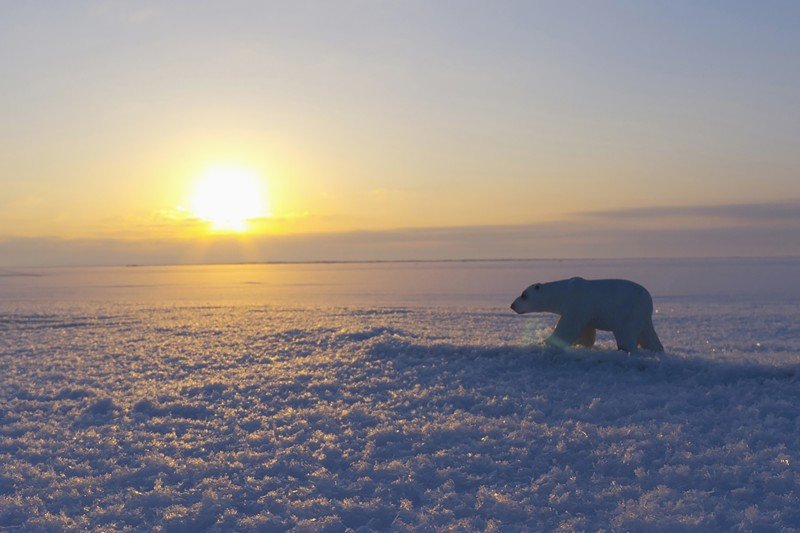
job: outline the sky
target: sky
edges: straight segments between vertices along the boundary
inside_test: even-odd
[[[0,0],[0,266],[314,260],[599,257],[783,256],[800,254],[800,31],[800,4],[793,2],[472,2],[468,1],[214,2],[17,2]],[[243,220],[225,223],[205,214],[221,207]],[[198,200],[203,179],[217,182]],[[257,188],[237,186],[241,177],[256,181]]]

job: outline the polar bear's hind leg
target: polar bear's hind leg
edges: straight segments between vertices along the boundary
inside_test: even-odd
[[[622,324],[612,331],[616,340],[618,349],[630,353],[635,353],[637,350],[637,343],[644,328],[644,318],[641,314],[636,312],[636,310],[632,310],[628,319],[624,324]]]
[[[655,352],[663,352],[664,350],[663,346],[660,341],[652,323],[652,319],[648,318],[646,321],[638,340],[638,345],[644,349]]]
[[[613,331],[613,333],[617,343],[617,349],[625,352],[632,353],[636,352],[636,336],[629,333],[625,331]]]

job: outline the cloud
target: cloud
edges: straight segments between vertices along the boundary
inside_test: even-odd
[[[760,203],[752,203],[721,205],[678,206],[666,206],[646,208],[637,208],[601,211],[592,211],[580,213],[578,216],[607,219],[647,219],[693,217],[707,217],[731,221],[750,222],[800,221],[800,201],[790,201],[786,202]]]
[[[763,226],[662,229],[600,227],[590,221],[569,221],[563,223],[511,226],[476,226],[345,232],[341,233],[249,236],[214,236],[195,239],[152,239],[148,240],[98,239],[10,239],[0,242],[0,266],[166,264],[260,262],[386,260],[410,260],[528,258],[694,257],[747,256],[800,256],[800,228],[794,223]]]
[[[708,257],[731,256],[777,256],[800,255],[800,201],[775,203],[641,208],[581,213],[568,220],[524,225],[439,227],[319,233],[295,232],[278,234],[283,229],[307,219],[310,215],[255,221],[263,233],[249,236],[207,235],[207,225],[184,212],[168,211],[156,213],[151,219],[132,224],[128,233],[78,239],[21,237],[0,239],[0,267],[52,265],[106,265],[318,261],[480,259],[517,258]],[[136,238],[146,226],[149,239]]]

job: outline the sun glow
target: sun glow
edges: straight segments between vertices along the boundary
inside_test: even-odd
[[[240,232],[247,231],[247,220],[267,216],[267,209],[262,181],[256,171],[235,167],[214,167],[202,175],[195,185],[191,199],[191,210],[196,217],[211,222],[211,230],[225,232]]]

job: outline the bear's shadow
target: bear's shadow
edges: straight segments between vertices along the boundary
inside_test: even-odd
[[[597,373],[644,373],[652,378],[655,374],[664,380],[681,380],[687,377],[697,378],[698,374],[707,375],[714,382],[727,383],[742,380],[762,379],[767,380],[792,380],[798,376],[800,365],[776,365],[750,361],[715,359],[688,356],[668,351],[659,353],[644,350],[631,354],[606,347],[607,343],[591,348],[572,347],[560,349],[538,344],[527,346],[510,345],[502,346],[489,346],[454,344],[443,342],[421,345],[416,344],[415,340],[409,339],[405,348],[393,343],[391,352],[408,356],[418,356],[421,361],[428,361],[432,358],[454,362],[485,359],[500,363],[505,370],[524,372],[541,372],[570,369],[578,373],[588,372]],[[377,356],[384,357],[390,354],[375,346]],[[497,364],[493,364],[494,369],[498,369]]]

